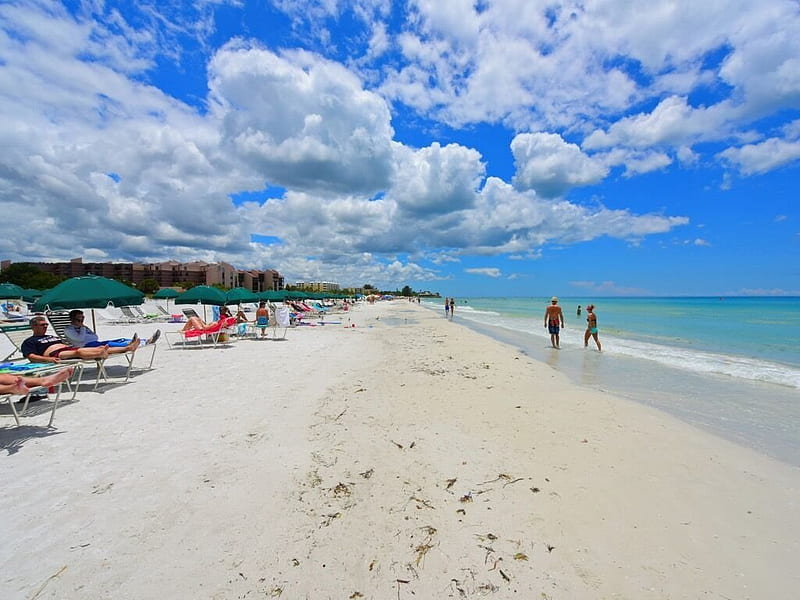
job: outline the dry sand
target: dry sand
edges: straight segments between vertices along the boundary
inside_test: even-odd
[[[28,418],[16,429],[7,410],[0,416],[0,469],[3,485],[0,532],[0,599],[232,599],[236,598],[349,599],[527,598],[536,599],[794,598],[800,588],[800,470],[706,434],[653,409],[573,385],[550,368],[424,308],[398,300],[359,308],[351,314],[354,329],[337,324],[288,330],[287,341],[240,341],[225,349],[170,349],[161,341],[153,371],[140,373],[129,383],[81,391],[78,402],[59,407],[53,431],[44,430],[47,414]],[[114,338],[132,329],[105,326],[101,333]],[[145,337],[155,328],[148,324],[137,329]]]

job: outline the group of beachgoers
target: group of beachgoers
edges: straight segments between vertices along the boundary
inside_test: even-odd
[[[559,305],[558,297],[552,296],[550,305],[547,306],[544,317],[544,327],[547,328],[550,335],[551,344],[554,349],[560,349],[560,329],[565,327],[565,322],[562,309]],[[584,336],[584,347],[588,347],[589,338],[593,338],[599,352],[602,348],[598,336],[597,316],[594,312],[594,305],[590,304],[586,306],[587,316],[587,327]],[[581,316],[581,305],[577,306],[577,315]]]
[[[65,360],[102,360],[111,355],[136,351],[143,344],[155,344],[162,332],[158,329],[148,340],[142,341],[136,333],[132,338],[120,338],[112,340],[101,340],[84,322],[85,314],[77,309],[69,312],[69,322],[64,331],[66,341],[57,335],[47,334],[49,324],[46,317],[39,315],[32,317],[29,322],[33,334],[21,343],[20,352],[29,362],[40,364],[49,363],[58,364]],[[74,371],[70,366],[42,377],[10,374],[0,374],[0,393],[26,395],[36,388],[51,387],[68,379]]]

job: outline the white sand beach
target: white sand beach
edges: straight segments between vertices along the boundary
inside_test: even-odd
[[[136,374],[129,383],[102,385],[97,393],[85,382],[77,399],[58,408],[53,430],[44,429],[48,414],[26,417],[18,429],[5,405],[0,416],[0,471],[4,488],[0,504],[0,599],[232,599],[245,598],[344,599],[532,598],[543,599],[775,599],[795,597],[800,586],[800,470],[693,428],[661,412],[594,390],[575,386],[550,367],[415,304],[397,301],[360,306],[349,315],[355,328],[338,323],[289,329],[285,341],[242,340],[222,349],[170,349],[160,341],[153,370]],[[99,327],[102,336],[149,335],[157,325]]]

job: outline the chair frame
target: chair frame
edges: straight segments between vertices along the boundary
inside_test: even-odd
[[[71,401],[75,400],[79,384],[82,377],[83,364],[79,363],[67,365],[74,369],[72,377],[75,381],[68,380],[57,385],[56,396],[53,402],[50,413],[50,418],[47,425],[48,428],[52,427],[55,414],[61,399],[63,383],[66,383],[68,388],[72,391]],[[35,390],[41,388],[34,388],[22,399],[23,405],[21,409],[17,410],[12,394],[4,394],[0,395],[0,400],[6,400],[9,404],[17,426],[21,426],[20,417],[25,416],[29,405],[31,394]],[[42,376],[52,373],[64,368],[64,363],[57,365],[43,365],[25,372],[25,375]]]

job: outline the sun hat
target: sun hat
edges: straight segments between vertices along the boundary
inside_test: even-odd
[[[554,296],[551,298],[551,302],[555,302],[556,303],[558,302],[558,298]]]

